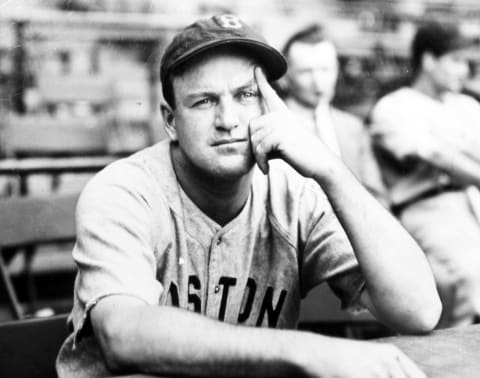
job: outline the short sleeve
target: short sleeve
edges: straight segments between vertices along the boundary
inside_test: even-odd
[[[156,279],[156,263],[154,242],[152,230],[156,227],[154,216],[148,193],[149,182],[148,176],[140,167],[119,165],[96,177],[89,183],[81,194],[77,208],[77,241],[72,255],[78,266],[78,272],[75,285],[75,301],[73,315],[74,328],[77,333],[81,329],[90,309],[101,299],[107,296],[118,294],[135,296],[150,304],[156,304],[162,291],[161,285]]]
[[[333,211],[324,193],[313,185],[307,185],[304,191],[302,201],[301,217],[308,220],[301,228],[300,233],[302,249],[301,274],[301,286],[302,296],[306,295],[310,289],[323,282],[327,281],[341,301],[344,308],[356,306],[365,282],[350,242],[344,230]]]
[[[455,95],[451,94],[446,98],[446,102],[452,110],[452,116],[456,119],[457,123],[455,125],[456,130],[459,135],[459,142],[457,147],[464,152],[478,161],[480,158],[480,105],[475,99],[469,96],[458,94]]]
[[[411,115],[405,114],[405,109],[409,107],[403,100],[407,101],[411,101],[406,94],[399,97],[399,93],[383,97],[374,107],[371,114],[371,122],[370,129],[374,146],[387,151],[400,161],[410,156],[416,156],[419,154],[413,141],[419,138],[424,139],[428,139],[429,132],[424,126],[420,119],[416,119]]]

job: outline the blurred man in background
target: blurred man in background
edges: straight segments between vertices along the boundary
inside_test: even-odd
[[[407,229],[416,239],[424,250],[430,262],[445,309],[439,327],[471,324],[480,310],[480,226],[475,209],[476,187],[480,186],[480,106],[471,98],[459,93],[468,75],[468,49],[470,42],[452,25],[430,22],[420,27],[413,40],[411,54],[414,76],[411,86],[401,88],[381,99],[372,110],[372,130],[374,141],[393,210]]]
[[[335,154],[341,158],[357,177],[375,197],[385,203],[384,189],[379,170],[372,153],[369,135],[361,119],[351,114],[333,107],[331,103],[335,95],[336,85],[339,73],[339,63],[336,49],[333,43],[325,37],[323,29],[319,24],[313,24],[293,34],[287,41],[283,49],[283,53],[287,60],[289,68],[283,82],[283,90],[286,94],[285,102],[290,109],[303,119],[305,125],[325,143]]]

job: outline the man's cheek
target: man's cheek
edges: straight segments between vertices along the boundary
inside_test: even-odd
[[[256,104],[252,105],[248,115],[248,120],[247,124],[250,124],[250,121],[254,120],[268,113],[266,108],[264,105],[263,101],[261,102],[257,102]]]
[[[249,128],[248,136],[249,142],[246,149],[248,150],[246,152],[249,157],[249,158],[254,159],[253,148],[251,136],[250,127]]]

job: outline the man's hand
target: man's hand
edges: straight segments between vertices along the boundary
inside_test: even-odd
[[[426,376],[406,355],[393,345],[368,342],[337,339],[331,339],[331,345],[327,348],[316,348],[311,345],[302,351],[311,350],[312,354],[307,353],[303,365],[307,371],[307,376],[327,378],[335,377],[350,378],[368,378],[372,377],[383,378],[426,378]]]
[[[255,76],[259,90],[263,99],[265,108],[265,114],[251,121],[249,126],[252,149],[256,161],[263,173],[268,173],[268,160],[272,158],[282,158],[301,174],[306,177],[311,177],[320,170],[328,167],[333,161],[338,160],[316,136],[308,132],[301,122],[287,107],[268,83],[260,67],[255,67]]]

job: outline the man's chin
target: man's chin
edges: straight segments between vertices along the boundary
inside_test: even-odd
[[[317,107],[321,99],[317,97],[315,97],[311,96],[313,97],[303,98],[297,97],[297,101],[302,105],[307,108],[313,109]]]
[[[459,82],[452,82],[445,86],[446,87],[445,90],[449,92],[460,93],[463,87],[463,84]]]
[[[227,179],[234,179],[239,178],[247,174],[252,170],[254,165],[253,164],[251,165],[246,165],[239,167],[231,167],[225,168],[220,172],[220,176]]]
[[[253,156],[248,158],[242,157],[235,161],[234,159],[218,166],[217,166],[215,170],[215,174],[222,178],[229,179],[233,179],[241,177],[248,173],[253,169],[255,162]]]

